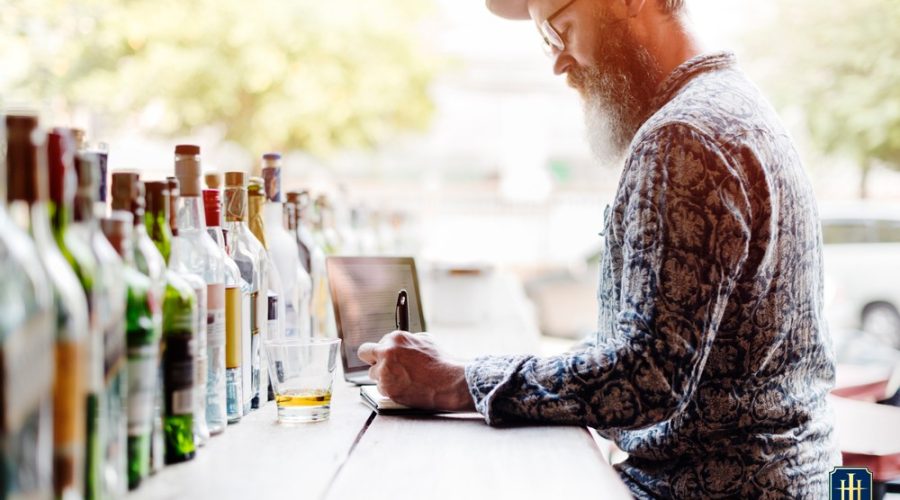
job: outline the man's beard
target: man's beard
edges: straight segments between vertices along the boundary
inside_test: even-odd
[[[597,160],[602,163],[610,163],[620,160],[640,126],[651,115],[653,99],[660,81],[660,71],[657,63],[645,48],[636,41],[631,31],[625,23],[613,21],[605,24],[599,43],[594,52],[593,64],[589,66],[579,66],[569,71],[568,80],[570,85],[580,92],[584,100],[586,125],[591,149]],[[608,12],[600,12],[601,19],[610,19]]]

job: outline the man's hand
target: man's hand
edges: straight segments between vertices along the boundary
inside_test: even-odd
[[[366,343],[360,346],[358,353],[360,359],[372,365],[369,371],[370,378],[378,383],[379,391],[398,403],[417,408],[450,411],[474,411],[474,403],[469,393],[463,365],[452,362],[439,352],[435,343],[428,334],[411,334],[407,332],[396,331],[387,335],[378,343]]]

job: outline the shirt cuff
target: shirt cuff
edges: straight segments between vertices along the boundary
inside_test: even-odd
[[[497,402],[514,394],[519,372],[523,364],[529,360],[531,356],[488,356],[479,358],[465,367],[465,374],[469,392],[474,401],[476,410],[483,415],[488,425],[500,425],[505,421],[504,417],[497,408]]]

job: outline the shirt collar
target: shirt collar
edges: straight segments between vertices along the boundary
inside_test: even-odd
[[[696,56],[683,63],[674,70],[661,84],[654,99],[654,109],[659,109],[674,97],[679,90],[697,75],[710,71],[726,68],[736,64],[736,58],[733,52],[727,51],[720,51]]]

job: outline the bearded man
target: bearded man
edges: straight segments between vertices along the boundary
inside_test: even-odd
[[[705,53],[689,25],[682,0],[487,0],[487,8],[504,18],[533,20],[554,59],[554,67],[583,97],[592,147],[601,161],[625,157],[619,187],[605,221],[605,250],[601,267],[597,336],[570,353],[553,357],[491,356],[461,366],[442,355],[430,338],[396,331],[358,351],[383,393],[406,405],[445,410],[478,410],[490,425],[521,422],[591,426],[613,441],[630,456],[615,468],[638,498],[788,497],[827,498],[828,472],[839,462],[826,395],[834,382],[834,358],[823,312],[821,233],[813,194],[792,141],[768,102],[739,69],[731,53]]]

